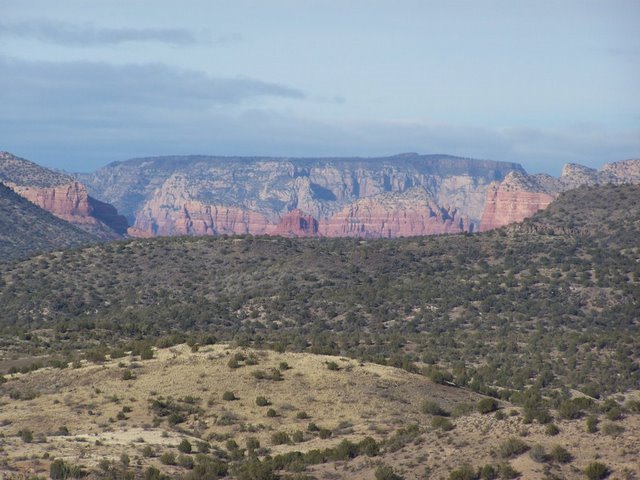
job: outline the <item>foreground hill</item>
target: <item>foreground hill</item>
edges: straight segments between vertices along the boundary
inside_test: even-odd
[[[56,217],[25,199],[0,182],[0,263],[31,256],[37,253],[71,248],[98,242],[98,238]]]
[[[95,236],[105,240],[121,239],[128,226],[125,218],[119,215],[114,207],[89,196],[85,187],[72,177],[63,173],[50,170],[34,163],[6,152],[0,152],[0,182],[31,202],[61,219],[73,224]],[[37,224],[32,227],[37,229]]]
[[[436,384],[422,376],[393,368],[341,358],[307,354],[281,353],[217,345],[194,348],[180,345],[155,351],[145,348],[129,353],[113,350],[114,361],[93,356],[93,362],[76,361],[71,369],[62,361],[54,367],[10,376],[0,388],[3,401],[0,417],[4,453],[0,473],[5,479],[52,474],[52,478],[160,478],[160,471],[169,478],[199,479],[234,478],[245,480],[289,479],[508,478],[584,478],[585,471],[597,463],[618,478],[632,478],[639,470],[640,401],[632,395],[605,402],[591,402],[584,398],[574,400],[575,412],[590,412],[596,426],[588,433],[584,419],[566,413],[565,406],[553,411],[556,423],[545,425],[527,420],[527,410],[453,387]]]
[[[45,352],[54,344],[61,349],[98,342],[112,344],[140,337],[155,338],[187,332],[209,332],[218,339],[316,353],[346,355],[415,370],[421,364],[446,373],[454,383],[507,398],[524,388],[575,388],[593,397],[637,387],[640,378],[638,308],[640,293],[640,221],[640,186],[627,185],[585,188],[564,194],[549,208],[519,227],[481,234],[389,240],[317,239],[294,240],[271,237],[168,238],[122,242],[41,256],[14,265],[0,272],[0,325],[8,336],[41,327],[57,329],[53,343],[21,340],[14,348]]]

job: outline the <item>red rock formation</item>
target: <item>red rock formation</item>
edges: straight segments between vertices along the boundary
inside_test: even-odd
[[[188,200],[177,206],[169,208],[165,205],[155,202],[147,206],[149,210],[138,216],[135,226],[129,231],[132,235],[140,237],[148,235],[152,236],[189,235],[246,234],[250,233],[257,235],[266,234],[272,228],[267,219],[259,213],[233,206],[207,205],[198,201]]]
[[[306,215],[299,209],[294,209],[285,215],[269,234],[290,237],[297,237],[316,236],[318,233],[318,221],[312,216]]]
[[[349,205],[330,217],[321,222],[320,231],[321,236],[336,237],[352,237],[387,238],[452,233],[458,233],[471,230],[468,221],[462,219],[456,209],[449,210],[438,206],[434,203],[425,198],[405,197],[401,198],[385,194],[374,197],[362,199]]]
[[[521,221],[538,211],[545,208],[557,197],[557,193],[547,193],[527,183],[526,179],[520,174],[511,173],[501,182],[494,182],[488,189],[484,208],[480,223],[480,231],[486,231],[501,227],[508,224]]]
[[[125,233],[127,229],[127,219],[119,215],[113,206],[97,200],[89,196],[85,187],[79,182],[73,181],[66,184],[47,187],[39,187],[24,185],[18,185],[7,182],[7,186],[23,197],[40,207],[58,217],[104,239],[114,239]]]

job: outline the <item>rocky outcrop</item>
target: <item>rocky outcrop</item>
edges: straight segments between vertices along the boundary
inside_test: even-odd
[[[0,152],[0,180],[7,186],[24,198],[41,208],[64,220],[81,228],[102,239],[114,239],[119,238],[126,233],[128,226],[126,218],[120,215],[113,206],[90,197],[85,186],[69,175],[52,171],[28,161],[14,156],[5,152]]]
[[[599,170],[575,164],[569,164],[565,165],[559,178],[554,178],[547,175],[527,175],[520,172],[513,172],[509,174],[500,182],[494,182],[489,186],[480,225],[480,231],[486,231],[524,220],[539,210],[546,208],[560,193],[585,185],[591,185],[633,183],[640,183],[640,160],[628,160],[606,164]]]
[[[457,209],[448,209],[439,206],[418,190],[402,195],[383,194],[359,200],[349,205],[330,217],[322,221],[319,231],[321,235],[331,237],[345,237],[388,238],[453,233],[458,233],[474,230],[468,219],[462,218]]]
[[[304,214],[301,209],[295,209],[290,212],[280,219],[279,223],[270,232],[270,234],[288,237],[299,237],[318,236],[319,225],[317,220],[313,216]]]
[[[549,192],[535,177],[529,177],[523,174],[512,172],[501,182],[496,182],[489,187],[482,217],[480,221],[480,231],[487,231],[520,221],[532,215],[539,210],[547,207],[555,198],[557,194],[553,191]]]

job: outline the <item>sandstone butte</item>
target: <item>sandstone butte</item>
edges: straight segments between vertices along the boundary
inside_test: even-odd
[[[69,176],[48,170],[33,163],[4,152],[0,152],[0,160],[2,168],[0,172],[0,181],[20,195],[34,204],[58,217],[83,229],[103,239],[118,239],[126,232],[128,225],[126,218],[120,215],[114,207],[89,196],[86,187],[81,183]]]

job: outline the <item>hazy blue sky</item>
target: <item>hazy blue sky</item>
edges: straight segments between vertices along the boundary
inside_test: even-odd
[[[0,0],[0,148],[49,166],[87,172],[108,162],[138,156],[193,153],[238,155],[306,156],[347,155],[377,156],[402,152],[441,153],[521,162],[528,170],[558,173],[563,163],[575,162],[596,166],[608,161],[640,157],[640,0],[603,0],[505,1],[351,0],[235,0],[231,1],[93,0]]]

